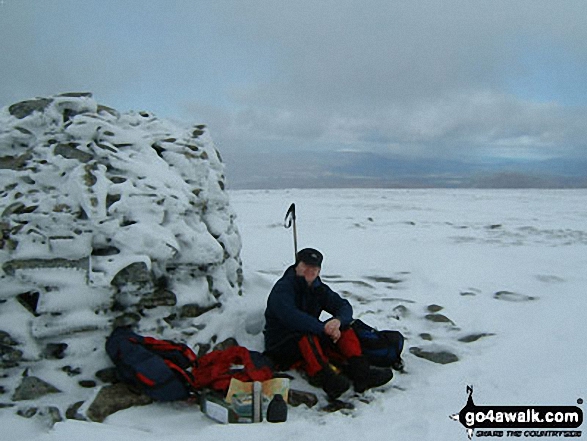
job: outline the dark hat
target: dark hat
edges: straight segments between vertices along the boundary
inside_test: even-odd
[[[310,248],[301,249],[297,254],[296,264],[301,261],[308,265],[316,266],[321,267],[323,259],[323,255],[318,251],[314,249]]]

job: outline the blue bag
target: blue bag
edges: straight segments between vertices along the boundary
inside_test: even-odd
[[[351,327],[355,332],[359,340],[363,354],[373,366],[384,367],[391,367],[402,366],[401,361],[401,355],[404,344],[404,337],[399,331],[385,330],[378,330],[357,319],[352,322]]]
[[[118,374],[122,380],[136,387],[145,394],[158,401],[168,401],[183,400],[188,398],[192,389],[190,385],[193,380],[191,368],[196,366],[196,356],[190,348],[183,344],[139,335],[126,328],[116,328],[106,340],[106,351],[116,366]]]

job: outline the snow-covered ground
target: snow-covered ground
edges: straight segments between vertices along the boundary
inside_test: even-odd
[[[262,349],[263,306],[271,286],[293,259],[293,233],[282,225],[289,204],[296,202],[299,247],[318,247],[325,255],[322,278],[352,302],[356,316],[376,327],[398,329],[406,336],[405,358],[407,374],[397,374],[389,387],[371,393],[371,404],[358,403],[354,412],[328,414],[304,407],[290,408],[286,424],[219,425],[207,418],[195,407],[183,403],[157,404],[116,413],[101,424],[68,420],[48,429],[35,420],[14,416],[13,410],[0,409],[0,419],[6,440],[72,441],[197,440],[321,439],[352,440],[466,440],[465,427],[449,418],[466,404],[466,385],[473,385],[476,405],[575,405],[587,396],[585,335],[587,330],[587,190],[558,191],[536,190],[278,190],[229,192],[243,242],[242,256],[245,274],[244,296],[227,301],[223,310],[208,313],[222,336],[236,335],[240,343],[252,349]],[[416,347],[426,351],[450,351],[460,360],[443,366],[417,357],[408,349]],[[431,304],[443,307],[439,312],[453,322],[441,323],[426,319]],[[296,378],[291,387],[308,390],[312,389]],[[458,340],[480,334],[484,336],[469,343]]]

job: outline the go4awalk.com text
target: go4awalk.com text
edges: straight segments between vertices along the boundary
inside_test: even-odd
[[[526,406],[476,405],[473,400],[473,388],[468,385],[467,390],[469,395],[467,403],[459,413],[451,416],[453,420],[458,421],[466,428],[470,440],[475,435],[479,437],[517,437],[521,438],[572,437],[577,438],[582,436],[581,426],[583,422],[583,410],[577,406]],[[582,405],[584,400],[578,399],[577,404]]]

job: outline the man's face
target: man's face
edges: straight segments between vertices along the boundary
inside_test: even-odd
[[[296,268],[296,274],[299,276],[304,278],[310,286],[316,279],[319,276],[321,268],[317,266],[309,265],[303,262],[299,262]]]

